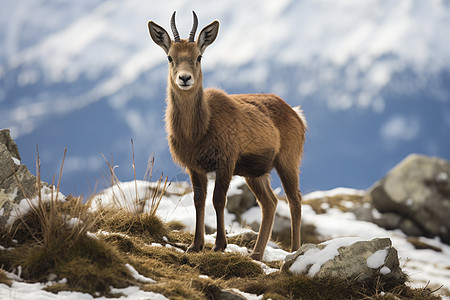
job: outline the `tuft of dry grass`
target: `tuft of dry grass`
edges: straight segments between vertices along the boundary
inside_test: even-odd
[[[131,140],[132,145],[134,178],[134,191],[133,195],[130,195],[124,191],[119,180],[115,172],[116,167],[113,162],[113,158],[111,156],[111,162],[107,160],[103,153],[102,155],[108,165],[110,177],[110,184],[112,195],[112,199],[115,207],[119,207],[135,214],[142,214],[145,212],[151,215],[156,215],[156,212],[168,186],[168,177],[163,177],[162,173],[156,182],[155,182],[145,190],[144,195],[139,194],[135,168],[134,155],[133,140]],[[151,183],[152,182],[154,162],[155,162],[154,156],[151,156],[148,161],[146,172],[144,176],[144,181]]]
[[[155,242],[162,242],[164,237],[166,237],[170,232],[167,225],[160,220],[155,214],[145,214],[143,213],[139,214],[133,213],[122,208],[107,208],[98,213],[102,215],[98,220],[95,226],[96,230],[102,230],[113,233],[119,232],[131,236],[139,237],[148,243]]]

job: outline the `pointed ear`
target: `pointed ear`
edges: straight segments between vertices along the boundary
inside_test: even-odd
[[[201,31],[197,40],[197,44],[199,49],[201,53],[202,54],[208,46],[214,42],[217,36],[219,27],[219,22],[217,21],[213,21],[213,22],[204,28]]]
[[[148,27],[150,35],[153,41],[158,45],[168,54],[168,52],[172,43],[172,42],[166,30],[152,21],[148,21]]]

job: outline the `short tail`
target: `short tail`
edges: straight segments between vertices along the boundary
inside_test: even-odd
[[[308,127],[306,119],[304,114],[303,111],[300,106],[295,106],[297,107],[293,107],[293,109],[297,114],[301,120],[304,126],[306,132],[308,128]]]

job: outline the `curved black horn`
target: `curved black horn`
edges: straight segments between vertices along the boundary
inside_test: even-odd
[[[181,42],[179,34],[175,24],[175,12],[176,14],[175,10],[171,18],[171,27],[174,37],[174,41],[177,42]]]
[[[193,10],[193,25],[191,31],[189,35],[189,39],[188,42],[194,42],[195,35],[198,25],[198,19],[196,14]]]

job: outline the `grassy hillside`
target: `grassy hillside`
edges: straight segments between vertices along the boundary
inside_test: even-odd
[[[183,225],[176,222],[164,223],[154,214],[132,213],[125,209],[113,208],[93,211],[90,202],[84,204],[82,199],[69,196],[65,202],[53,201],[46,203],[40,202],[13,224],[9,230],[1,233],[0,264],[0,283],[10,285],[11,281],[4,271],[17,273],[28,282],[55,282],[46,286],[47,290],[56,293],[63,291],[77,291],[99,296],[119,297],[110,287],[121,288],[138,285],[141,290],[157,292],[171,299],[216,299],[226,290],[237,289],[243,292],[261,295],[266,299],[438,299],[429,289],[412,289],[403,282],[384,282],[380,279],[373,282],[360,283],[332,278],[321,280],[303,276],[282,274],[278,270],[282,262],[272,262],[267,266],[238,253],[212,252],[210,243],[202,253],[185,253],[186,249],[192,238],[191,234],[183,230]],[[236,236],[228,240],[235,245],[249,246],[253,241],[243,237]]]

